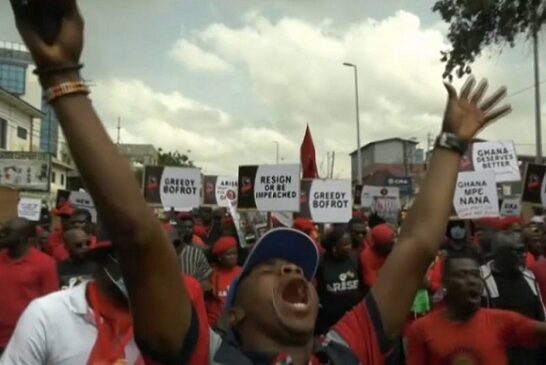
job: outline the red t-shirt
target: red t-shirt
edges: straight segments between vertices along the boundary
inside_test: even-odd
[[[366,299],[343,317],[332,329],[334,334],[338,334],[339,336],[358,359],[361,364],[372,365],[383,365],[391,344],[384,333],[377,306],[371,293]],[[207,322],[207,318],[198,313],[200,328],[198,334],[194,331],[187,336],[198,336],[195,342],[196,344],[193,351],[193,355],[187,365],[208,365],[214,358],[214,354],[210,354],[209,339],[209,331],[201,331],[202,324]],[[146,365],[161,365],[161,363],[153,360],[143,352],[142,353]],[[195,355],[206,353],[209,359],[205,362],[198,362]],[[312,365],[319,365],[323,363],[316,357],[312,355],[311,360]],[[277,359],[283,359],[283,355],[281,353]],[[192,351],[191,349],[185,349],[185,351]]]
[[[56,230],[49,235],[47,244],[46,248],[46,252],[54,258],[57,262],[61,262],[67,260],[69,256],[68,252],[65,246],[63,232],[62,230]]]
[[[524,346],[531,347],[537,344],[536,334],[537,326],[536,322],[514,312],[490,309],[480,309],[471,320],[465,323],[452,322],[447,319],[445,310],[434,312],[418,320],[412,325],[408,334],[408,365],[480,364],[509,365],[505,349],[509,346]]]
[[[8,343],[17,322],[21,314],[32,300],[50,293],[59,290],[59,279],[55,261],[47,255],[32,247],[27,254],[22,259],[14,260],[9,257],[7,249],[0,251],[0,347],[5,347]]]
[[[211,281],[212,297],[206,301],[207,314],[208,318],[208,323],[211,327],[215,327],[223,312],[228,291],[231,284],[242,270],[238,265],[230,270],[224,270],[219,267],[214,266],[212,270]]]

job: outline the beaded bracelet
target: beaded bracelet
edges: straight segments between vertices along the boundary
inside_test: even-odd
[[[44,99],[49,103],[61,97],[74,94],[83,94],[87,95],[90,93],[90,89],[84,81],[71,81],[69,82],[65,82],[54,86],[44,91]]]
[[[58,73],[62,73],[68,71],[77,71],[81,70],[84,66],[83,62],[82,64],[73,65],[55,66],[47,68],[35,68],[33,72],[35,75],[42,76],[54,74]]]

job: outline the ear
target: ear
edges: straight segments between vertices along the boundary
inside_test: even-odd
[[[228,310],[228,320],[230,328],[236,328],[243,322],[246,317],[246,315],[245,311],[241,307],[235,306]]]

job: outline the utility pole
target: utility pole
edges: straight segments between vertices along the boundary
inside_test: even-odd
[[[540,87],[540,78],[539,59],[539,55],[538,32],[536,24],[533,31],[534,66],[535,95],[535,123],[536,145],[536,163],[541,165],[542,161],[542,152],[541,117],[541,110]]]
[[[122,118],[118,117],[117,130],[117,145],[121,144],[120,143],[120,139],[121,123],[121,119]]]
[[[407,145],[408,145],[407,141],[404,140],[403,143],[403,158],[404,166],[405,176],[408,176],[409,175],[408,156],[408,149]]]
[[[332,151],[331,165],[330,172],[330,178],[333,178],[334,173],[335,159],[335,151]]]

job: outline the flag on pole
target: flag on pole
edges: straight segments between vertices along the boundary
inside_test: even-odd
[[[300,148],[300,160],[302,168],[302,178],[319,178],[319,176],[316,161],[316,156],[315,149],[311,133],[308,124],[307,126],[304,138]]]

